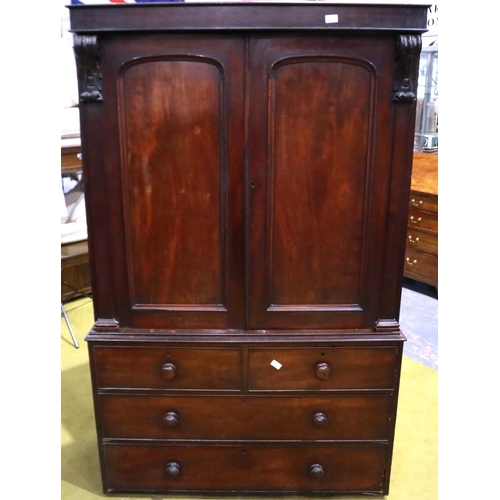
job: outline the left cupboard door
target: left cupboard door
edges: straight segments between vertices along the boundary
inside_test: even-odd
[[[114,315],[120,326],[153,329],[214,329],[243,328],[245,323],[244,288],[244,188],[244,40],[224,35],[208,36],[151,34],[140,39],[119,35],[102,40],[100,61],[103,83],[102,119],[101,133],[105,133],[105,176],[91,182],[105,182],[106,198],[107,234],[97,235],[108,239],[107,255],[95,255],[97,259],[107,259],[111,268]]]

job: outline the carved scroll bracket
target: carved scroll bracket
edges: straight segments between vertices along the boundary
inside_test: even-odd
[[[100,57],[100,54],[97,40],[97,36],[81,35],[75,35],[74,40],[74,51],[76,56],[80,94],[80,102],[94,102],[103,100],[102,91],[102,75],[100,70],[98,61]]]
[[[397,70],[396,70],[393,101],[397,103],[403,103],[401,102],[412,103],[417,99],[417,93],[419,62],[419,58],[422,44],[420,35],[399,35],[397,40],[396,51]]]

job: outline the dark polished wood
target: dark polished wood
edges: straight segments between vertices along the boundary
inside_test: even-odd
[[[326,427],[329,423],[327,416],[323,413],[321,412],[317,412],[313,417],[313,424],[317,427],[319,428]]]
[[[99,65],[100,53],[99,48],[96,35],[78,35],[74,37],[74,50],[77,61],[79,86],[80,90],[80,102],[97,102],[103,100],[102,89],[102,76]]]
[[[121,324],[134,327],[209,328],[245,328],[244,254],[241,250],[244,239],[244,171],[242,154],[244,135],[244,40],[224,35],[213,37],[169,34],[140,37],[118,35],[107,43],[107,51],[101,56],[104,81],[116,81],[116,85],[108,89],[110,114],[118,119],[109,122],[111,140],[106,146],[110,185],[107,189],[117,197],[107,212],[118,230],[108,232],[109,243],[113,248],[114,316]]]
[[[278,328],[334,328],[373,327],[378,319],[379,290],[393,286],[380,271],[383,267],[386,230],[389,168],[391,160],[391,136],[379,133],[391,119],[392,102],[384,97],[384,90],[392,86],[394,75],[394,40],[366,37],[361,39],[303,36],[299,39],[277,35],[265,38],[256,37],[250,41],[250,65],[252,77],[249,93],[256,112],[249,118],[250,176],[255,185],[250,194],[251,212],[251,260],[250,289],[253,299],[250,304],[249,326],[257,329]],[[349,86],[339,85],[339,81],[349,81]],[[269,100],[261,99],[270,89]]]
[[[105,493],[348,494],[388,494],[404,337],[398,324],[404,263],[415,110],[413,98],[421,34],[427,25],[425,5],[353,5],[327,2],[297,4],[217,3],[70,6],[80,78],[82,148],[94,299],[95,324],[88,337],[103,485]]]
[[[171,380],[176,377],[177,371],[177,367],[172,363],[165,363],[161,368],[161,375],[164,380]]]
[[[241,372],[241,353],[239,349],[179,348],[134,347],[110,346],[95,347],[95,356],[94,360],[98,373],[98,381],[99,387],[116,387],[138,389],[154,388],[158,389],[169,388],[173,390],[188,389],[209,389],[228,390],[240,388]],[[172,360],[165,364],[166,359]]]
[[[109,475],[109,492],[125,490],[133,492],[195,492],[202,489],[212,493],[233,491],[248,492],[293,492],[312,493],[317,492],[382,494],[385,470],[387,466],[387,445],[375,443],[365,445],[347,444],[313,444],[290,447],[285,445],[252,443],[185,446],[171,445],[153,446],[145,444],[135,445],[122,443],[104,445],[104,457],[113,473]],[[253,464],[263,464],[257,470]]]
[[[91,6],[71,5],[71,27],[74,32],[87,34],[126,31],[200,31],[229,29],[233,31],[245,30],[262,31],[273,29],[292,31],[315,30],[331,31],[388,32],[420,33],[426,30],[427,12],[425,5],[410,4],[394,6],[380,4],[376,5],[365,4],[353,5],[325,1],[320,4],[298,4],[278,2],[263,9],[262,6],[242,3],[219,3],[215,2],[205,2],[202,13],[199,6],[173,4],[166,8],[154,4],[142,5],[127,4],[117,9],[109,5]],[[325,15],[338,14],[339,23],[325,23]]]
[[[392,397],[386,394],[365,396],[346,395],[324,396],[208,396],[204,398],[193,396],[168,396],[162,395],[138,397],[116,394],[103,394],[99,398],[104,417],[103,435],[108,439],[213,440],[338,440],[342,439],[357,440],[389,440],[391,432]]]
[[[272,349],[252,348],[249,352],[249,390],[312,390],[317,391],[337,389],[391,389],[395,388],[397,368],[399,361],[399,354],[397,347],[359,347],[319,348],[280,348]],[[276,370],[270,363],[274,358],[282,364],[281,370]]]

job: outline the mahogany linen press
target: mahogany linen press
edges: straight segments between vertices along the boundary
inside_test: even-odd
[[[69,6],[80,92],[81,134],[95,322],[87,337],[103,485],[106,493],[279,494],[388,494],[404,337],[398,321],[403,274],[414,129],[417,75],[422,33],[426,30],[426,5],[416,4],[206,2]]]

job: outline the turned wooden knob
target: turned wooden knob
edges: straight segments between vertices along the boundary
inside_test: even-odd
[[[314,477],[321,477],[324,475],[324,471],[322,466],[319,464],[312,464],[310,468],[310,475]]]
[[[325,414],[320,412],[319,412],[314,415],[313,420],[314,425],[319,428],[324,427],[328,424],[328,420]]]
[[[168,464],[166,468],[166,473],[171,476],[173,477],[177,477],[180,473],[180,467],[178,463],[172,462]]]
[[[323,362],[316,364],[315,373],[316,377],[321,380],[325,380],[329,379],[331,373],[331,369],[328,363],[324,362]]]
[[[161,374],[163,379],[166,380],[170,380],[174,378],[176,376],[177,370],[176,366],[172,363],[165,363],[161,368]]]
[[[166,427],[173,427],[177,426],[178,422],[178,416],[176,412],[170,411],[172,412],[167,412],[163,420],[164,423]]]

